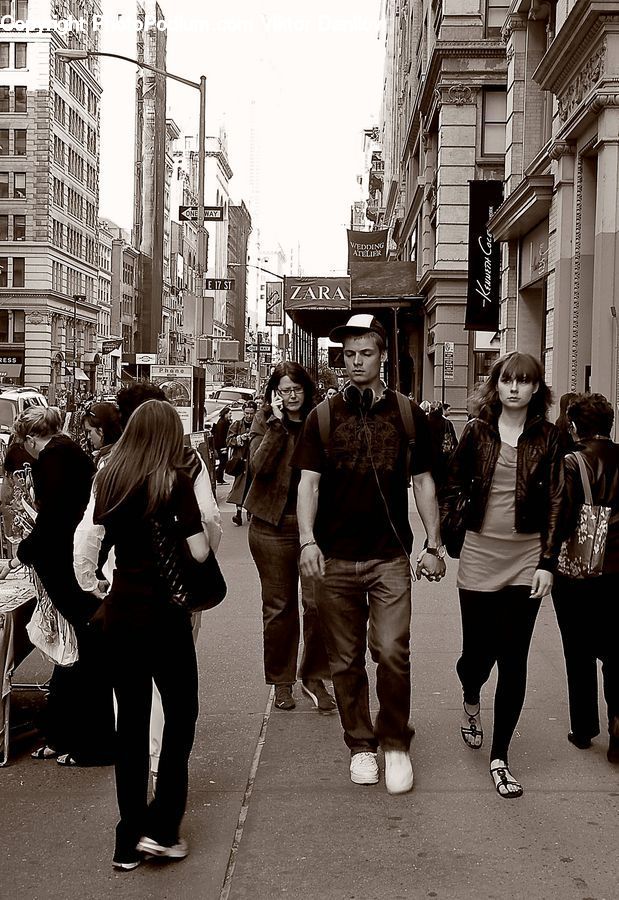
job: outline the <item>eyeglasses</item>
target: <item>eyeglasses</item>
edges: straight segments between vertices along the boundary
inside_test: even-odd
[[[293,393],[296,396],[300,395],[305,390],[301,387],[290,388],[278,389],[278,393],[284,398],[289,398]]]

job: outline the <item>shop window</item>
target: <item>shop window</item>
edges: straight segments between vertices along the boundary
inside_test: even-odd
[[[16,129],[14,132],[14,154],[18,156],[26,156],[26,141],[27,129]]]
[[[10,60],[9,56],[10,50],[10,43],[0,43],[0,69],[5,69],[9,68]]]
[[[8,215],[0,215],[0,241],[4,241],[8,240]]]
[[[13,287],[24,287],[25,283],[25,258],[13,257]]]
[[[0,129],[0,155],[3,156],[9,155],[9,129]]]
[[[13,218],[13,241],[24,241],[26,238],[26,215],[15,215]]]
[[[9,197],[9,173],[0,173],[0,199],[7,198]]]
[[[9,112],[10,110],[9,101],[10,103],[10,92],[8,86],[0,86],[0,112]]]
[[[0,310],[0,342],[5,343],[9,342],[9,314],[7,310]]]
[[[14,90],[15,92],[15,113],[23,113],[27,112],[27,88],[24,86],[16,86]]]
[[[0,287],[8,287],[8,257],[0,257]]]
[[[482,155],[504,155],[505,149],[506,103],[506,93],[504,89],[485,89],[483,95],[483,118]]]
[[[18,343],[25,343],[25,314],[24,310],[17,310],[13,312],[13,342]]]

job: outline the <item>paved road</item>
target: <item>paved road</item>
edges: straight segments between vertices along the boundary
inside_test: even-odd
[[[272,711],[261,668],[261,628],[258,582],[246,545],[247,528],[231,526],[232,507],[223,504],[225,534],[220,554],[231,592],[222,607],[206,615],[198,644],[201,674],[201,717],[192,761],[191,788],[185,832],[193,851],[181,864],[147,864],[132,873],[115,874],[110,868],[115,807],[111,769],[61,769],[52,762],[33,762],[24,743],[0,777],[0,898],[15,900],[99,900],[108,899],[267,900],[284,897],[302,900],[389,900],[435,897],[445,900],[556,900],[615,900],[619,897],[618,824],[619,773],[605,762],[605,741],[598,738],[592,750],[580,752],[566,742],[567,727],[563,664],[551,604],[544,604],[534,637],[527,702],[511,752],[512,767],[525,785],[525,797],[510,802],[497,797],[488,774],[487,751],[468,751],[459,738],[459,686],[453,670],[460,640],[453,567],[439,587],[425,582],[414,587],[414,722],[417,732],[412,748],[416,781],[412,794],[390,798],[382,782],[372,787],[353,786],[347,778],[347,757],[337,716],[320,717],[300,694],[294,712]],[[482,705],[487,725],[491,716],[488,691]],[[33,656],[23,670],[41,668]]]

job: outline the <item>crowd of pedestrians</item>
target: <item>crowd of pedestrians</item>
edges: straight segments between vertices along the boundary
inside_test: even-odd
[[[508,750],[525,701],[529,648],[542,598],[552,595],[566,660],[571,744],[585,750],[599,733],[597,663],[601,659],[608,721],[608,761],[619,764],[619,647],[617,643],[619,571],[619,446],[612,441],[613,408],[600,394],[566,394],[556,425],[548,420],[552,399],[538,359],[516,351],[498,359],[471,399],[470,414],[458,440],[446,403],[418,403],[385,385],[380,377],[386,357],[386,331],[372,315],[356,314],[330,334],[342,347],[348,382],[342,389],[330,388],[320,402],[310,374],[295,361],[275,366],[260,402],[247,400],[237,422],[224,407],[214,428],[217,485],[235,478],[226,501],[234,506],[233,525],[248,523],[248,545],[261,587],[264,679],[274,687],[274,707],[283,712],[294,709],[296,681],[320,714],[338,713],[350,757],[349,776],[354,784],[373,785],[380,780],[378,749],[383,750],[385,787],[390,794],[404,794],[413,788],[410,642],[412,581],[422,578],[434,583],[445,577],[448,553],[456,559],[463,642],[456,669],[462,688],[462,712],[453,728],[468,748],[479,752],[486,736],[481,714],[482,691],[496,665],[497,675],[488,768],[497,795],[510,800],[522,795],[524,787],[512,771]],[[173,523],[181,559],[205,561],[221,537],[219,512],[203,459],[184,444],[182,422],[159,388],[144,381],[120,392],[115,401],[94,402],[80,411],[81,438],[89,453],[63,431],[63,417],[56,408],[26,410],[17,421],[7,457],[9,476],[29,460],[38,518],[8,566],[31,566],[50,601],[75,629],[80,659],[72,667],[55,666],[48,697],[45,738],[32,757],[68,765],[114,765],[119,813],[113,863],[118,870],[131,870],[147,857],[183,859],[189,851],[180,831],[188,795],[188,766],[198,714],[198,675],[194,643],[200,619],[176,600],[157,537],[160,522]],[[582,509],[605,509],[605,552],[591,578],[561,566],[568,540],[582,528]],[[411,487],[424,532],[414,560],[408,498]],[[366,649],[376,665],[377,715],[372,721]],[[457,521],[459,540],[450,533]]]

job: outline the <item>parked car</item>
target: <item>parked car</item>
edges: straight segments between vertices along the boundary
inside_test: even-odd
[[[221,409],[225,407],[229,407],[231,414],[231,422],[240,420],[243,416],[243,411],[242,404],[233,404],[221,403],[219,407],[212,411],[208,412],[205,416],[204,422],[205,428],[212,428],[216,423],[218,421]]]
[[[48,400],[34,388],[0,384],[0,439],[4,444],[8,443],[9,437],[15,420],[24,410],[32,406],[48,407]]]
[[[208,399],[229,402],[227,403],[242,402],[255,399],[255,390],[246,388],[231,386],[223,387],[212,391]]]

